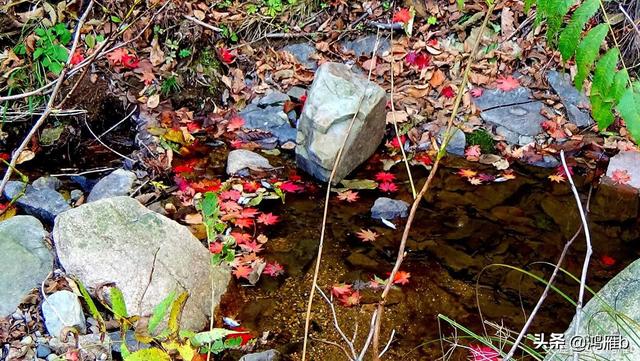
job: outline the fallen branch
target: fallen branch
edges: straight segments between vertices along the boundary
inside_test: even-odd
[[[636,21],[630,16],[621,3],[618,4],[620,10],[631,24],[638,36],[640,36],[640,29],[636,23]]]
[[[71,65],[72,56],[69,56],[66,64],[59,76],[45,109],[22,142],[13,154],[10,163],[0,184],[0,194],[2,194],[3,190],[10,178],[13,170],[17,163],[19,157],[38,130],[52,112],[55,99],[63,83]],[[78,22],[72,45],[69,54],[74,54],[80,37],[80,33],[84,22],[94,4],[94,0],[91,0]]]
[[[363,92],[363,94],[359,101],[345,134],[344,139],[339,149],[331,172],[327,184],[323,214],[322,226],[321,231],[318,252],[315,266],[312,284],[309,295],[306,312],[303,345],[302,361],[306,361],[306,355],[308,340],[312,307],[318,278],[321,263],[325,234],[332,183],[334,178],[345,147],[365,96],[367,92]],[[377,56],[377,51],[379,43],[380,35],[378,30],[373,51],[372,58],[375,60]],[[371,80],[373,67],[368,72],[368,80]]]
[[[406,244],[411,226],[421,199],[429,188],[439,167],[440,163],[446,152],[446,147],[451,137],[452,133],[453,122],[457,115],[464,91],[466,85],[469,77],[470,70],[485,29],[497,2],[492,2],[486,14],[468,61],[453,107],[450,119],[448,121],[443,141],[437,155],[431,171],[428,177],[420,191],[413,201],[401,239],[395,264],[389,276],[377,307],[378,313],[374,335],[373,344],[373,361],[379,361],[379,342],[381,322],[383,316],[384,308],[387,296],[391,289],[395,276],[399,270],[404,259]]]
[[[200,20],[194,17],[186,15],[183,15],[183,17],[201,26],[211,30],[215,32],[222,32],[223,30],[222,28],[216,27]]]
[[[585,234],[586,247],[587,247],[580,280],[580,287],[578,299],[576,306],[576,312],[574,330],[574,335],[578,335],[579,333],[582,316],[582,310],[584,298],[584,294],[586,285],[586,278],[591,256],[593,252],[592,248],[591,239],[585,212],[579,194],[575,185],[571,174],[568,168],[565,157],[564,150],[561,150],[560,154],[563,168],[571,187],[581,219]],[[575,350],[573,356],[574,361],[579,361],[579,351]]]

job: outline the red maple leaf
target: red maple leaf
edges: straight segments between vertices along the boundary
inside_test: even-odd
[[[351,203],[357,201],[359,198],[358,192],[356,192],[349,190],[347,190],[343,192],[339,192],[337,196],[339,200],[344,201]]]
[[[456,94],[453,88],[449,85],[448,85],[444,87],[441,92],[442,96],[443,96],[449,99],[454,98]]]
[[[395,183],[391,182],[384,182],[379,185],[379,189],[382,191],[387,192],[395,192],[399,189],[398,188]]]
[[[279,220],[279,217],[270,213],[263,213],[258,217],[257,222],[266,225],[272,225],[276,224]]]
[[[411,20],[412,16],[411,11],[407,8],[402,8],[395,12],[392,19],[392,22],[397,23],[402,23],[406,24]]]
[[[232,63],[235,59],[236,56],[227,49],[223,47],[219,49],[219,54],[221,61],[227,64],[228,64]]]
[[[71,56],[70,64],[74,66],[80,63],[84,60],[84,55],[81,49],[77,49],[74,53],[72,57]]]
[[[242,218],[253,218],[259,213],[257,209],[251,207],[247,207],[242,210],[241,215]]]
[[[11,157],[9,153],[3,152],[5,153],[0,153],[0,159],[3,160],[8,161],[10,158]]]
[[[480,97],[483,93],[483,89],[478,87],[479,88],[475,88],[470,91],[471,96],[475,98]]]
[[[425,165],[432,165],[433,163],[432,159],[430,157],[427,153],[423,153],[416,155],[414,158],[414,160],[421,163]]]
[[[106,55],[107,58],[111,64],[112,65],[121,65],[123,56],[128,56],[128,50],[124,48],[117,48],[111,52]]]
[[[220,193],[220,199],[225,200],[231,200],[236,201],[241,198],[241,194],[239,191],[235,190],[227,190],[229,191],[224,191]]]
[[[126,54],[122,56],[121,60],[121,64],[126,68],[130,69],[134,69],[138,67],[139,65],[139,60],[137,56],[133,55]]]
[[[224,245],[220,242],[213,242],[209,244],[209,248],[210,252],[214,254],[219,254],[221,251],[222,253],[223,246]]]
[[[471,361],[501,361],[501,358],[499,358],[499,353],[490,347],[485,345],[471,345],[469,349],[470,353],[472,357]]]
[[[355,291],[350,294],[342,297],[338,299],[344,306],[349,307],[357,305],[360,303],[361,297],[359,291]]]
[[[386,172],[379,172],[375,175],[375,179],[380,182],[392,182],[397,178],[392,173]]]
[[[401,271],[397,271],[394,277],[393,283],[396,284],[406,285],[409,281],[410,276],[411,276],[409,272]]]
[[[388,147],[396,149],[400,149],[400,144],[404,144],[406,141],[406,137],[407,136],[403,135],[400,137],[400,141],[399,143],[398,138],[399,137],[395,136],[390,140],[392,141],[387,142],[386,145]]]
[[[331,293],[334,297],[339,298],[348,294],[352,293],[352,286],[348,284],[344,283],[339,283],[341,284],[334,284],[331,289]]]
[[[243,185],[243,190],[248,193],[252,193],[256,191],[260,188],[260,184],[259,183],[255,181],[250,181],[252,182],[244,182]]]
[[[242,206],[240,206],[237,202],[233,201],[224,201],[220,203],[220,209],[225,212],[236,212],[242,210]]]
[[[243,278],[248,279],[248,277],[251,273],[252,272],[252,268],[248,266],[244,265],[238,265],[232,272],[234,276],[238,279]]]
[[[235,225],[241,228],[242,229],[250,227],[253,225],[253,220],[249,218],[239,218],[235,220]]]
[[[226,128],[228,132],[231,132],[235,130],[240,129],[244,126],[245,122],[243,118],[239,116],[235,116],[231,118],[227,124],[227,128]]]
[[[607,255],[602,255],[600,258],[601,263],[606,267],[610,267],[616,264],[616,260],[612,257]]]
[[[216,192],[220,190],[221,185],[221,181],[218,179],[206,179],[199,181],[190,183],[190,186],[197,192]]]
[[[235,240],[237,244],[242,244],[250,242],[252,237],[251,236],[250,234],[241,232],[231,232],[231,234],[230,234]]]
[[[286,181],[282,183],[281,183],[279,187],[282,191],[289,193],[292,193],[301,192],[304,188],[298,185],[297,185],[290,181]]]
[[[405,58],[405,60],[409,65],[413,65],[417,67],[419,69],[423,69],[427,67],[430,63],[431,58],[430,57],[430,56],[421,52],[419,53],[413,52],[409,52]]]
[[[231,141],[230,140],[230,145],[232,148],[237,149],[241,148],[244,144],[245,143],[241,140],[239,139],[235,139]]]
[[[617,169],[612,172],[611,179],[617,184],[627,184],[631,181],[631,177],[628,172],[627,170],[623,170]]]
[[[288,179],[293,182],[300,182],[302,179],[303,178],[294,171],[291,171],[289,174],[289,175]]]
[[[500,76],[496,81],[497,85],[496,86],[497,89],[504,91],[510,91],[516,89],[520,87],[519,81],[511,76],[506,77],[502,76]]]
[[[240,243],[240,247],[243,251],[247,252],[251,252],[258,253],[263,250],[263,245],[258,243],[254,241],[252,242],[248,242],[241,244]]]
[[[264,267],[263,273],[268,275],[272,277],[275,277],[280,275],[284,273],[284,267],[277,262],[275,261],[272,263],[268,263],[265,268]]]

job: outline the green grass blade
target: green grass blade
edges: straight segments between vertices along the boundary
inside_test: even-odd
[[[174,301],[176,297],[176,292],[172,291],[169,295],[162,300],[159,304],[154,307],[152,315],[149,320],[148,326],[148,330],[149,334],[153,334],[166,315],[168,311],[170,306]]]

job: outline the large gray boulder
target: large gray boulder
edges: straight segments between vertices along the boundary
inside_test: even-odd
[[[230,280],[229,270],[220,266],[211,266],[209,252],[190,232],[187,228],[170,219],[148,209],[132,198],[123,196],[108,198],[85,204],[62,214],[56,219],[53,235],[59,260],[68,274],[76,276],[88,287],[95,287],[111,281],[122,290],[129,313],[149,317],[154,307],[173,291],[180,292],[186,291],[190,294],[182,316],[182,327],[197,330],[205,326],[211,313],[211,306],[216,307]]]
[[[5,187],[4,192],[5,197],[14,201],[26,213],[34,216],[51,225],[57,215],[71,208],[62,195],[55,190],[47,187],[38,188],[18,181],[9,181]]]
[[[4,317],[14,312],[22,299],[31,289],[39,287],[42,282],[53,269],[53,255],[44,242],[46,234],[42,224],[35,218],[31,216],[15,216],[0,223],[0,317]]]
[[[598,350],[594,349],[582,351],[580,355],[580,360],[605,360],[609,361],[640,360],[640,349],[636,346],[640,344],[640,336],[637,332],[637,326],[640,321],[640,260],[636,260],[607,283],[584,307],[578,335],[583,339],[587,335],[592,337],[600,335],[604,338],[622,336],[619,342],[623,345],[626,344],[629,348],[621,350],[613,350],[611,346]],[[544,361],[567,361],[572,360],[572,354],[564,350],[550,350]],[[574,330],[576,319],[575,317],[566,331],[564,339],[568,343],[575,334]]]
[[[335,176],[334,183],[339,181],[373,154],[381,142],[385,129],[385,91],[378,85],[355,73],[346,64],[332,63],[324,63],[318,70],[309,92],[298,126],[296,154],[297,166],[324,182],[328,179],[352,118],[357,113],[355,122],[345,146],[340,163]]]

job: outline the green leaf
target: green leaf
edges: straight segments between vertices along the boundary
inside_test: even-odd
[[[215,192],[206,192],[201,202],[201,207],[204,217],[210,217],[216,214],[219,211],[218,198]]]
[[[125,361],[171,361],[171,357],[164,351],[157,348],[150,348],[148,349],[140,350],[135,352],[124,358]]]
[[[98,323],[99,328],[101,333],[106,332],[106,327],[102,316],[98,310],[96,305],[85,287],[79,280],[74,278],[74,280],[78,287],[83,298],[89,309],[91,315]]]
[[[121,23],[122,21],[118,16],[112,15],[110,18],[112,22],[117,23]]]
[[[56,75],[59,75],[63,68],[63,66],[61,63],[55,62],[51,62],[48,67],[50,71]]]
[[[111,302],[112,309],[116,318],[128,318],[128,313],[124,297],[120,289],[116,287],[112,287],[109,294]]]
[[[198,333],[190,339],[194,346],[200,346],[211,343],[224,338],[225,336],[241,333],[239,332],[221,328],[214,328],[213,330]]]
[[[95,36],[91,34],[87,34],[84,39],[86,44],[89,48],[93,48],[96,44],[96,40]]]
[[[536,0],[525,0],[524,5],[524,12],[525,14],[529,12],[533,4],[534,5],[536,2]]]
[[[33,53],[33,59],[36,60],[43,54],[43,48],[36,48],[34,52]]]
[[[176,335],[178,334],[180,326],[180,320],[182,313],[183,308],[186,302],[189,295],[188,292],[183,292],[174,300],[172,304],[168,322],[168,329],[171,334]]]
[[[626,89],[629,83],[629,77],[627,69],[622,69],[615,73],[611,87],[609,92],[605,96],[606,100],[611,100],[617,102],[620,100]]]
[[[608,102],[599,94],[592,94],[590,97],[591,108],[593,117],[596,121],[598,125],[598,129],[601,131],[604,131],[613,123],[615,119],[614,115],[612,111],[613,104],[612,102]]]
[[[595,15],[599,7],[599,0],[586,0],[573,14],[570,22],[560,35],[558,48],[562,56],[565,61],[571,58],[574,54],[583,29],[588,20]]]
[[[152,315],[149,320],[148,326],[148,330],[149,334],[153,334],[158,326],[166,315],[170,306],[176,298],[176,292],[172,291],[169,295],[162,300],[159,304],[154,307]]]
[[[559,33],[565,17],[574,1],[572,0],[544,0],[539,3],[539,12],[541,3],[549,2],[549,4],[544,7],[544,14],[541,15],[547,18],[547,41],[551,44],[555,44],[557,35]]]
[[[591,93],[592,94],[606,95],[609,91],[616,73],[616,66],[618,61],[619,51],[617,48],[612,48],[600,58],[596,65],[592,84]]]
[[[574,79],[575,86],[580,90],[582,89],[584,81],[587,78],[595,60],[599,53],[600,47],[606,36],[609,29],[608,24],[600,24],[589,31],[577,48],[576,55],[577,74]]]
[[[640,93],[634,92],[634,88],[628,88],[622,97],[617,107],[618,111],[625,122],[627,128],[633,137],[636,143],[640,143]]]

